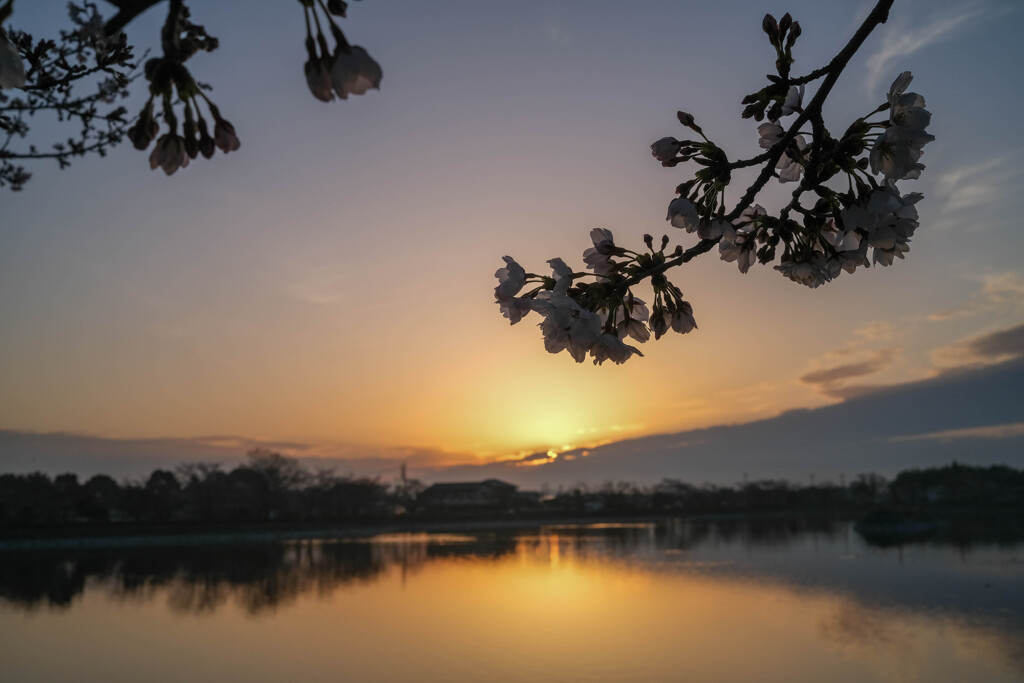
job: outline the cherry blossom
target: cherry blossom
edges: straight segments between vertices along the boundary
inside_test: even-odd
[[[697,229],[700,223],[700,217],[696,207],[690,200],[684,197],[678,197],[670,202],[666,218],[673,227],[684,230],[691,233]]]
[[[330,79],[334,90],[340,99],[346,99],[349,94],[356,95],[363,95],[370,89],[379,89],[382,76],[381,66],[360,46],[351,46],[348,52],[340,48],[336,53],[330,72]]]
[[[8,39],[2,29],[0,29],[0,88],[22,88],[25,84],[26,74],[24,64],[16,48]]]
[[[610,360],[616,364],[623,364],[633,355],[644,356],[638,349],[623,342],[617,337],[607,333],[601,333],[589,350],[595,365],[601,365],[605,360]]]
[[[802,83],[799,87],[795,85],[791,86],[783,103],[781,109],[783,116],[787,116],[796,112],[802,110],[802,103],[805,87]]]
[[[166,133],[159,138],[150,156],[150,165],[153,170],[159,167],[169,176],[176,172],[180,168],[188,167],[189,157],[186,151],[184,140],[181,136],[171,133]]]
[[[615,264],[608,258],[615,252],[615,247],[612,234],[610,230],[595,227],[590,234],[594,247],[586,249],[583,253],[584,261],[589,269],[593,270],[596,276],[606,276],[614,270]]]
[[[651,148],[652,156],[664,163],[672,160],[678,155],[683,143],[671,137],[664,137],[651,144]]]
[[[526,278],[526,272],[511,256],[503,256],[506,266],[497,270],[494,275],[500,283],[495,288],[495,296],[500,300],[512,297],[519,293],[525,284]]]

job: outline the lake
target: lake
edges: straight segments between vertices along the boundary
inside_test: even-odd
[[[391,534],[356,540],[313,540],[225,545],[0,552],[0,679],[6,682],[337,681],[899,681],[1024,681],[1024,543],[1018,540],[920,542],[887,547],[869,545],[845,522],[790,520],[673,521],[656,524],[549,525],[528,530],[461,534]]]

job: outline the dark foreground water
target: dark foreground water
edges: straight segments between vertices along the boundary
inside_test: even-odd
[[[14,682],[317,681],[853,681],[1024,681],[1024,544],[1017,542],[958,544],[934,542],[882,548],[868,545],[846,523],[761,522],[551,526],[528,532],[461,535],[392,535],[357,541],[313,541],[235,546],[0,553],[0,680]]]

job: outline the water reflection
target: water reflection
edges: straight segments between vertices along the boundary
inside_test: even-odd
[[[394,567],[404,575],[418,570],[433,559],[456,557],[483,559],[499,557],[516,551],[516,538],[509,536],[475,537],[431,537],[424,535],[406,535],[351,542],[306,541],[241,545],[81,551],[72,553],[55,551],[10,554],[0,566],[0,598],[12,605],[30,611],[44,607],[66,609],[89,588],[119,601],[150,600],[166,594],[168,607],[173,611],[199,614],[211,612],[233,600],[251,615],[269,613],[307,593],[326,594],[348,584],[369,583]]]
[[[357,541],[309,541],[228,546],[7,553],[0,555],[0,631],[20,636],[0,645],[0,658],[27,673],[17,680],[63,680],[54,663],[27,655],[35,638],[65,629],[72,640],[96,623],[150,641],[195,639],[197,621],[210,624],[210,648],[228,639],[248,654],[232,662],[251,680],[276,680],[260,648],[305,652],[304,675],[308,680],[331,680],[336,671],[347,671],[352,680],[479,680],[482,669],[490,680],[678,680],[679,667],[690,667],[696,680],[1014,680],[1024,677],[1024,544],[1007,542],[974,544],[926,543],[883,549],[866,544],[846,522],[772,519],[635,525],[549,526],[534,531],[459,535],[392,535]],[[107,661],[117,650],[83,646],[78,659]],[[226,673],[192,670],[191,680],[224,680]],[[149,680],[178,680],[179,670],[146,673]],[[389,654],[396,646],[416,661],[400,662]],[[263,631],[279,633],[280,644],[259,641]],[[104,676],[86,680],[119,680],[94,661]],[[193,623],[174,637],[182,626],[163,615]]]

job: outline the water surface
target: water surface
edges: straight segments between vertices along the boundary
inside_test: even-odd
[[[923,543],[884,548],[869,546],[846,523],[761,522],[551,526],[525,532],[387,535],[356,541],[310,541],[223,546],[0,553],[0,680],[14,682],[317,681],[1024,681],[1024,543]]]

